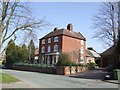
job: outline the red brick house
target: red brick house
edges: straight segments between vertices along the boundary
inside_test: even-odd
[[[34,63],[37,64],[38,63],[39,55],[39,48],[36,48],[34,52]]]
[[[64,52],[64,53],[68,53],[72,61],[76,63],[85,63],[86,51],[86,40],[84,36],[79,32],[77,32],[73,31],[73,27],[72,24],[68,24],[67,29],[58,29],[56,28],[51,32],[46,35],[40,39],[39,40],[39,61],[40,63],[49,64],[56,64],[58,60],[60,54]]]
[[[113,46],[104,51],[101,55],[102,59],[101,60],[101,67],[106,67],[111,64],[114,57],[113,54],[114,56],[114,47]]]

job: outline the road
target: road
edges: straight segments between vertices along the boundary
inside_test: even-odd
[[[25,82],[35,88],[118,88],[118,85],[116,84],[109,83],[98,80],[92,79],[88,79],[76,78],[65,76],[60,75],[46,74],[34,72],[19,71],[15,70],[4,70],[2,71],[8,74],[12,75]]]

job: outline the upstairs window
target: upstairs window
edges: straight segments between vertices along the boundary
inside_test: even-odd
[[[42,44],[45,44],[45,39],[43,39],[42,42]]]
[[[58,37],[56,37],[58,36],[54,37],[54,42],[58,42]]]
[[[84,41],[82,39],[81,41],[81,45],[84,45]]]
[[[45,52],[45,48],[46,47],[42,46],[41,51],[41,53],[44,53]]]
[[[80,51],[82,55],[84,52],[84,48],[82,46]]]
[[[58,45],[54,45],[54,52],[57,52],[58,50]]]
[[[48,43],[51,43],[51,38],[48,38]]]
[[[49,44],[48,48],[48,52],[52,51],[51,50],[51,46]]]

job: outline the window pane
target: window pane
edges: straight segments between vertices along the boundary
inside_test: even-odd
[[[43,39],[42,42],[42,44],[45,44],[45,39]]]
[[[82,39],[81,41],[81,45],[84,45],[84,41]]]
[[[45,51],[45,47],[43,45],[41,51],[43,54]]]
[[[51,38],[48,38],[48,43],[51,43]]]
[[[54,42],[58,42],[58,37],[54,37]]]
[[[81,48],[81,54],[85,53],[84,52],[84,48],[82,46]]]
[[[49,44],[48,48],[48,52],[52,51],[51,50],[51,46]]]
[[[55,45],[54,47],[54,51],[58,51],[58,45]]]

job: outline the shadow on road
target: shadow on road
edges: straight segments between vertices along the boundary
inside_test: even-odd
[[[105,75],[109,73],[103,68],[96,68],[98,69],[91,70],[84,72],[82,72],[70,75],[70,77],[77,78],[91,79],[96,79],[103,80]]]

